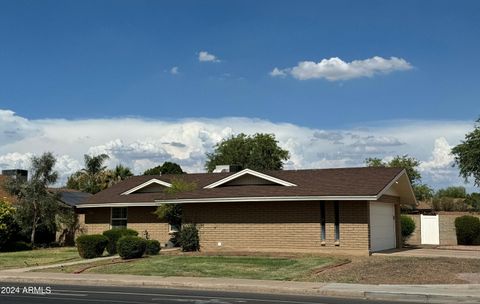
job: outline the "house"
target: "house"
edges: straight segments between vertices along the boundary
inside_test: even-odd
[[[400,204],[415,204],[416,200],[405,170],[397,168],[339,168],[335,169],[291,170],[260,172],[248,169],[235,172],[203,173],[195,174],[132,177],[92,196],[76,206],[84,229],[89,234],[99,233],[112,227],[127,226],[160,241],[166,243],[174,229],[153,214],[159,205],[168,203],[183,204],[183,223],[195,223],[199,230],[201,250],[312,251],[344,251],[363,254],[401,246],[400,221]],[[163,191],[170,186],[175,178],[197,185],[194,190],[169,195]]]

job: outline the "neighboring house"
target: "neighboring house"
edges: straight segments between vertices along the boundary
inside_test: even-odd
[[[231,172],[132,177],[96,194],[76,206],[81,222],[89,234],[99,233],[112,227],[127,226],[164,243],[168,241],[172,228],[153,214],[157,206],[167,203],[177,203],[183,205],[183,223],[195,223],[199,229],[201,250],[228,250],[321,251],[345,251],[364,254],[401,246],[400,221],[400,204],[416,204],[415,197],[405,170],[397,168],[341,168],[337,169],[291,170],[260,172],[248,169],[237,172]],[[197,184],[196,190],[169,195],[163,191],[176,178]]]
[[[5,183],[9,177],[10,178],[17,179],[22,181],[26,181],[28,177],[28,171],[26,170],[17,169],[13,169],[11,170],[2,170],[2,174],[0,176],[0,200],[6,201],[6,202],[14,204],[18,200],[16,200],[15,196],[10,195],[4,188]]]
[[[78,221],[78,217],[75,212],[76,206],[81,203],[86,201],[92,194],[72,189],[62,188],[50,188],[49,191],[53,192],[58,194],[58,200],[61,207],[73,210],[72,211],[72,225],[63,225],[57,228],[56,236],[55,238],[58,243],[65,245],[73,245],[76,234],[82,231],[82,227]]]

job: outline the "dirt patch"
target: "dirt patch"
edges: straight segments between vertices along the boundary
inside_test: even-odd
[[[351,257],[352,262],[339,267],[328,269],[320,273],[314,275],[311,280],[316,281],[373,284],[456,284],[469,283],[467,279],[457,276],[461,273],[480,273],[480,260],[451,258],[431,258],[409,257],[394,257],[372,256],[370,257]]]

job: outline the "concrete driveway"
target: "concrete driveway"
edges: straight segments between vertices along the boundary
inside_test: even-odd
[[[463,250],[449,249],[427,248],[418,248],[414,249],[406,248],[396,249],[379,252],[371,254],[374,256],[383,256],[418,257],[440,257],[459,258],[480,259],[480,250]]]

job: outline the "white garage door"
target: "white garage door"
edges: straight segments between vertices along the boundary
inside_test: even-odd
[[[394,248],[396,247],[395,224],[394,216],[395,216],[394,208],[393,204],[386,203],[370,202],[370,224],[371,246],[371,251],[379,251]]]

